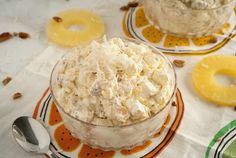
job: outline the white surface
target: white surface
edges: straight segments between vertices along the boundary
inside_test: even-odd
[[[13,140],[11,132],[11,124],[18,116],[27,115],[31,115],[37,102],[44,91],[49,85],[49,77],[51,69],[58,57],[62,54],[57,51],[52,51],[59,49],[54,46],[48,47],[48,43],[44,31],[47,20],[53,16],[57,12],[70,8],[83,8],[92,10],[99,14],[104,18],[107,28],[107,37],[118,36],[123,36],[121,26],[122,14],[119,10],[120,6],[127,3],[127,0],[71,0],[69,1],[62,0],[0,0],[0,32],[11,31],[25,31],[31,33],[31,38],[26,40],[15,38],[0,44],[0,81],[8,75],[14,79],[6,86],[0,85],[0,158],[12,158],[16,157],[21,158],[42,157],[44,156],[37,156],[24,152]],[[222,108],[206,102],[197,97],[191,86],[190,73],[195,63],[206,56],[198,56],[178,57],[170,56],[171,59],[182,59],[186,61],[186,66],[181,69],[177,69],[178,79],[178,86],[182,92],[185,104],[185,113],[182,124],[173,140],[159,156],[161,158],[170,158],[174,157],[183,158],[195,158],[203,157],[207,146],[215,133],[224,125],[228,122],[236,118],[236,112],[231,108]],[[231,42],[217,52],[234,55],[235,44]],[[23,98],[13,101],[11,97],[13,93],[18,91],[23,93]]]

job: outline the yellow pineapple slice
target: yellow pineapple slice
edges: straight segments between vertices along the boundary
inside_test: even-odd
[[[104,34],[105,30],[105,26],[103,21],[102,18],[97,15],[96,14],[89,11],[83,10],[67,10],[56,15],[57,18],[60,18],[60,20],[55,20],[55,18],[52,18],[49,22],[47,26],[47,34],[49,39],[58,44],[63,46],[70,47],[77,46],[75,45],[81,44],[85,44],[89,42],[94,39],[96,39],[100,37]],[[68,29],[73,26],[79,26],[81,29],[77,31],[73,31]]]
[[[222,85],[216,81],[214,76],[217,74],[221,74],[228,75],[236,79],[236,57],[234,56],[220,55],[214,55],[216,56],[212,56],[205,58],[197,64],[192,73],[192,79],[193,85],[198,94],[199,94],[206,99],[219,105],[232,106],[236,106],[236,84],[233,84],[228,86]]]
[[[211,43],[216,43],[217,41],[216,37],[211,35],[207,36],[201,37],[198,37],[192,38],[193,43],[197,46],[202,46],[207,45]]]
[[[135,16],[135,23],[136,27],[139,27],[137,28],[142,27],[148,25],[149,23],[146,17],[144,12],[144,8],[142,7],[141,7],[137,9]]]
[[[188,38],[183,38],[170,35],[167,35],[165,40],[164,45],[165,47],[169,47],[182,46],[189,46],[190,44]]]
[[[164,35],[164,33],[163,33],[157,29],[153,26],[150,26],[146,28],[142,31],[142,35],[149,41],[153,43],[157,43],[161,41]]]

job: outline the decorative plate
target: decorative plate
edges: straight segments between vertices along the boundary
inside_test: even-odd
[[[229,42],[236,34],[236,26],[235,28],[236,21],[236,17],[233,13],[228,22],[224,24],[223,28],[218,31],[212,35],[196,38],[181,38],[166,34],[162,32],[156,27],[149,23],[148,19],[145,17],[144,10],[143,6],[139,6],[135,8],[132,8],[125,12],[123,19],[123,31],[126,36],[132,38],[138,39],[146,42],[161,50],[166,54],[183,55],[196,55],[207,54],[215,51],[219,49]]]
[[[224,127],[219,131],[217,132],[212,140],[208,146],[205,156],[205,158],[236,158],[236,120],[233,120]]]
[[[80,158],[123,158],[144,157],[142,158],[154,157],[164,150],[173,138],[180,124],[183,117],[184,111],[184,105],[180,90],[177,91],[175,101],[176,105],[172,106],[169,115],[161,129],[155,134],[153,138],[149,140],[144,144],[140,146],[135,147],[129,150],[111,151],[105,151],[98,149],[94,149],[85,144],[82,144],[79,139],[74,138],[71,134],[65,127],[63,124],[63,121],[53,101],[52,96],[48,88],[38,103],[34,111],[33,117],[43,122],[43,123],[47,128],[50,135],[52,139],[50,147],[50,150],[55,153],[61,158],[77,157]]]

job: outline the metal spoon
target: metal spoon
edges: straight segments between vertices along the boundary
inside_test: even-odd
[[[12,126],[12,132],[14,137],[16,141],[25,151],[29,152],[33,152],[39,154],[46,154],[51,158],[58,158],[56,155],[49,150],[50,141],[50,137],[47,131],[42,124],[38,121],[30,117],[24,116],[22,117],[20,117],[15,120]]]

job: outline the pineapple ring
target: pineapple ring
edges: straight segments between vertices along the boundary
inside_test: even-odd
[[[57,21],[52,18],[49,22],[47,26],[47,32],[48,38],[54,42],[63,46],[70,47],[77,46],[75,45],[81,44],[85,44],[91,41],[100,37],[104,34],[105,30],[105,25],[101,17],[100,17],[94,13],[84,10],[69,10],[60,13],[56,16],[62,19],[60,22]],[[72,31],[68,29],[72,26],[81,26],[82,28],[81,30],[77,31]]]
[[[228,75],[236,79],[236,57],[234,56],[220,55],[215,55],[217,56],[212,56],[205,58],[197,64],[192,73],[192,79],[193,85],[196,91],[204,98],[219,105],[230,106],[236,106],[236,84],[231,85],[227,86],[224,86],[218,83],[217,82],[214,77],[215,74],[223,74]]]

